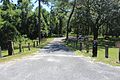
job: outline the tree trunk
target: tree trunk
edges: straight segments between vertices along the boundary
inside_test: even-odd
[[[41,10],[41,1],[39,0],[38,2],[39,6],[38,19],[38,33],[39,43],[40,45],[41,35],[41,14],[40,16]]]
[[[98,44],[98,40],[97,42],[98,36],[98,28],[94,28],[93,31],[93,37],[94,35],[93,44],[93,53],[92,57],[97,57],[97,53],[98,47],[97,48]]]
[[[67,23],[67,29],[66,36],[66,40],[68,40],[68,36],[69,32],[70,21],[74,12],[76,4],[76,1],[78,0],[74,0],[74,2],[72,10]]]
[[[62,26],[63,22],[62,24],[62,18],[60,16],[59,21],[59,37],[63,36],[62,35],[62,28],[63,24]]]

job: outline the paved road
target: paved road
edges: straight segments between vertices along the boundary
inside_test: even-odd
[[[75,56],[73,52],[72,52],[67,48],[63,45],[61,43],[61,39],[63,38],[56,38],[56,39],[43,49],[42,49],[40,53],[36,54],[35,56],[31,56],[23,59],[13,61],[8,63],[2,64],[0,64],[0,80],[120,80],[120,68],[116,67],[111,67],[107,65],[104,64],[91,62],[89,59],[87,59],[80,57]]]

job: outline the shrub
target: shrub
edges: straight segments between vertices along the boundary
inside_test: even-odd
[[[2,48],[3,49],[7,49],[7,42],[8,40],[12,40],[13,41],[18,34],[18,32],[16,28],[8,22],[6,22],[2,25],[4,26],[0,29],[0,45]]]

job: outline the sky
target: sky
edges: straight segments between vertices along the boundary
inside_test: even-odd
[[[34,7],[33,9],[34,11],[37,6],[38,8],[38,2],[35,3],[36,0],[32,0],[32,3],[34,3]],[[43,8],[44,8],[48,11],[50,12],[50,9],[47,5],[41,4]],[[13,0],[13,3],[17,4],[17,0]]]
[[[46,5],[41,4],[43,8],[44,8],[48,11],[50,12],[50,8]],[[34,3],[34,10],[37,6],[38,8],[38,2],[35,3],[36,0],[32,0],[32,3]]]

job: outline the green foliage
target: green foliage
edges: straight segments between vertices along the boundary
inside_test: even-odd
[[[65,34],[67,27],[65,27],[69,24],[70,24],[69,28],[69,32],[77,34],[80,33],[83,35],[90,35],[99,33],[101,35],[110,34],[108,35],[119,36],[120,34],[120,22],[119,24],[120,18],[120,7],[119,9],[120,1],[118,0],[40,0],[42,4],[47,5],[50,7],[51,7],[51,11],[49,12],[41,6],[40,20],[41,26],[41,37],[44,38],[42,37],[52,36],[52,34],[57,35],[55,36],[60,36]],[[12,3],[12,0],[0,0],[2,3],[2,5],[0,5],[0,30],[1,32],[4,28],[2,27],[6,27],[5,24],[7,25],[8,23],[10,27],[12,25],[17,32],[22,36],[22,35],[26,35],[28,38],[32,39],[36,39],[38,36],[40,31],[38,26],[39,26],[38,22],[39,18],[38,14],[39,8],[38,6],[35,10],[31,10],[33,9],[33,5],[32,0],[16,0],[19,2],[16,4]],[[73,9],[73,5],[74,7],[73,15],[74,16],[70,15]],[[10,37],[12,38],[13,41],[14,39],[14,37]],[[75,5],[74,2],[77,1],[77,2]],[[38,2],[38,0],[35,1]]]
[[[84,35],[87,35],[94,34],[97,38],[98,34],[99,31],[99,34],[103,34],[103,35],[107,34],[112,35],[120,35],[120,33],[118,31],[120,27],[119,22],[120,13],[119,8],[120,10],[119,3],[120,1],[116,0],[89,0],[81,1],[81,0],[77,2],[76,9],[75,11],[73,20],[71,22],[73,23],[71,24],[73,29],[75,30],[76,27],[78,27],[81,29],[78,31]],[[75,27],[74,24],[77,24]]]
[[[8,22],[6,22],[6,24],[5,22],[3,26],[0,30],[0,46],[4,49],[8,48],[7,47],[7,42],[8,40],[12,40],[13,41],[18,34],[18,32],[15,27],[15,26],[12,25]]]

